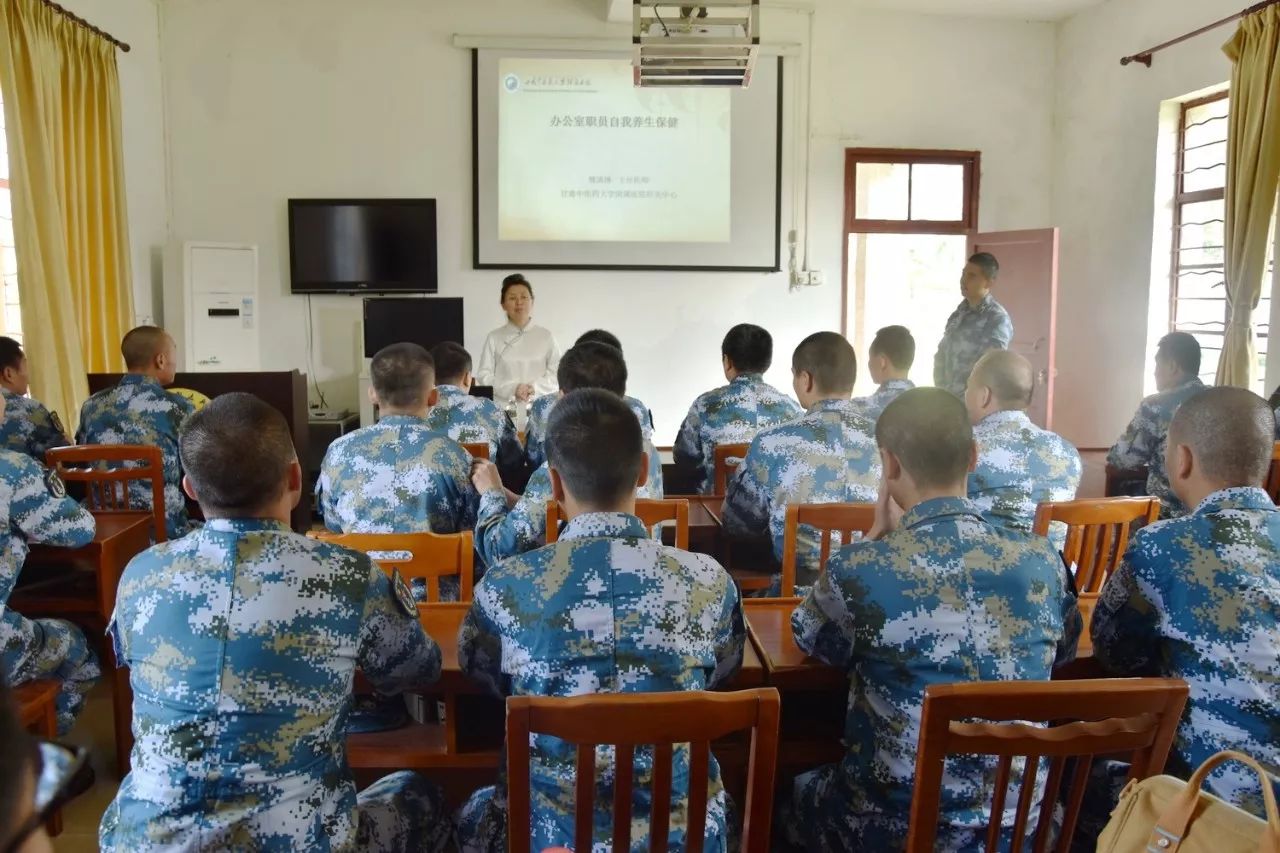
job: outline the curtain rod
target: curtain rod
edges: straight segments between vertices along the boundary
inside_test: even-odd
[[[1136,62],[1150,68],[1153,60],[1153,54],[1182,43],[1269,7],[1278,4],[1280,0],[1264,0],[1240,12],[1136,54],[1124,57],[1119,61],[1123,67]]]
[[[103,30],[95,26],[52,0],[41,0],[44,4],[63,16],[85,29],[99,36],[122,51],[128,53],[131,49],[130,45],[120,40]]]

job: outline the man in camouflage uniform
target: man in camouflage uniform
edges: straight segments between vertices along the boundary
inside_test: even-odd
[[[847,340],[833,332],[819,332],[803,340],[793,354],[793,388],[807,412],[794,421],[759,432],[728,487],[723,514],[724,527],[730,535],[740,537],[770,536],[775,558],[782,559],[787,504],[838,502],[874,503],[878,492],[880,465],[871,422],[858,413],[850,397],[856,378],[856,357]],[[796,583],[801,586],[810,585],[820,568],[820,540],[814,529],[802,524],[798,535]]]
[[[1007,349],[1013,338],[1013,325],[1009,314],[992,296],[990,291],[999,273],[999,265],[995,257],[987,253],[977,253],[970,258],[963,271],[961,285],[964,300],[948,319],[943,336],[935,355],[934,368],[934,384],[951,392],[959,397],[963,396],[972,367],[982,355],[991,350]]]
[[[504,476],[515,476],[523,465],[524,451],[520,444],[516,429],[510,417],[491,399],[473,396],[469,393],[473,382],[471,356],[462,346],[454,342],[444,342],[434,347],[431,352],[435,368],[438,398],[426,417],[426,426],[433,431],[444,434],[459,444],[484,443],[489,446],[489,458],[495,461]]]
[[[914,362],[916,346],[913,336],[906,327],[894,325],[882,328],[878,331],[869,348],[868,369],[871,379],[879,387],[870,397],[855,398],[853,402],[857,411],[874,424],[885,407],[905,391],[916,386],[908,377]]]
[[[66,446],[71,443],[59,418],[37,401],[27,396],[29,388],[28,361],[19,343],[10,337],[0,336],[0,392],[6,400],[5,417],[0,426],[0,447],[28,455],[44,466],[46,453],[49,449]]]
[[[487,566],[538,547],[546,541],[546,506],[554,497],[548,462],[544,462],[531,476],[521,496],[516,496],[505,489],[495,465],[477,461],[473,470],[473,482],[481,497],[475,533],[476,546]],[[563,393],[585,389],[605,389],[624,399],[628,370],[620,350],[607,344],[590,341],[573,347],[563,355],[557,369],[557,381]],[[637,488],[636,498],[661,499],[663,495],[661,461],[656,448],[641,436],[649,465]]]
[[[1160,339],[1155,358],[1155,375],[1157,393],[1144,399],[1124,433],[1108,453],[1107,465],[1125,472],[1147,467],[1147,494],[1160,499],[1162,503],[1162,518],[1178,517],[1188,511],[1170,487],[1165,465],[1165,447],[1169,424],[1179,406],[1206,387],[1198,377],[1201,359],[1200,343],[1192,336],[1183,332],[1173,332]]]
[[[1078,450],[1058,434],[1036,427],[1025,414],[1034,394],[1034,370],[1022,355],[1007,351],[992,351],[983,356],[974,367],[964,399],[978,448],[978,463],[968,478],[968,498],[991,524],[1024,533],[1030,533],[1040,502],[1074,500],[1083,471]],[[1066,526],[1055,522],[1048,537],[1059,551],[1065,544]]]
[[[675,466],[692,474],[700,493],[709,494],[714,490],[714,452],[718,445],[749,442],[763,429],[790,421],[802,414],[794,399],[763,381],[763,375],[772,365],[773,344],[771,335],[763,328],[749,324],[740,324],[730,329],[722,343],[722,367],[729,384],[704,393],[695,400],[682,424],[673,447]]]
[[[617,396],[600,389],[569,392],[551,412],[547,443],[554,497],[564,503],[570,520],[558,542],[493,567],[480,583],[459,635],[459,662],[465,672],[497,695],[568,696],[599,693],[705,690],[726,682],[741,665],[745,635],[738,594],[728,575],[712,558],[664,546],[651,538],[634,512],[636,485],[643,480],[643,439],[635,417]],[[532,832],[532,850],[573,843],[575,747],[558,739],[539,735],[532,745],[532,827],[512,827],[515,832]],[[465,853],[506,850],[506,792],[502,784],[476,791],[459,814],[459,843]],[[652,777],[652,748],[638,748],[634,771],[632,848],[647,849]],[[685,849],[689,747],[678,744],[674,754],[669,850]],[[723,852],[727,845],[726,800],[716,760],[711,758],[704,849]],[[610,846],[612,825],[612,749],[597,751],[601,772],[595,794],[594,849]]]
[[[528,420],[525,430],[525,449],[526,459],[530,468],[535,470],[546,461],[545,451],[543,447],[547,420],[551,410],[557,400],[563,395],[558,391],[537,398],[530,405]],[[653,419],[651,411],[642,401],[630,396],[624,396],[624,400],[635,413],[640,422],[644,437],[647,442],[652,442],[653,434]],[[575,345],[588,342],[604,343],[622,351],[621,343],[615,335],[603,329],[594,329],[584,333],[575,341]]]
[[[48,472],[25,455],[0,448],[0,509],[6,522],[0,527],[0,678],[15,686],[37,679],[53,678],[63,682],[55,703],[59,735],[69,732],[86,696],[100,675],[99,664],[79,627],[59,619],[29,619],[7,607],[27,554],[29,541],[76,549],[93,540],[95,529],[94,517],[69,497],[56,473]],[[0,421],[7,420],[6,401],[0,396]]]
[[[992,527],[964,496],[966,476],[977,452],[963,405],[950,393],[931,388],[908,391],[887,407],[876,428],[884,472],[875,525],[866,540],[844,547],[833,559],[791,618],[796,643],[806,652],[851,674],[843,760],[797,777],[783,829],[792,845],[808,851],[902,850],[907,834],[924,689],[929,685],[980,680],[1048,680],[1056,659],[1065,659],[1075,647],[1082,622],[1062,562],[1046,540]],[[977,850],[985,833],[997,766],[994,758],[976,757],[948,761],[934,851]],[[1008,798],[1004,821],[1007,834],[1013,825],[1016,797]]]
[[[1177,519],[1158,522],[1135,533],[1121,563],[1104,588],[1091,621],[1094,656],[1117,675],[1149,675],[1185,679],[1191,687],[1189,701],[1170,755],[1168,771],[1184,778],[1214,753],[1228,748],[1252,755],[1280,779],[1280,562],[1280,512],[1259,485],[1269,469],[1274,438],[1273,414],[1263,399],[1243,389],[1220,387],[1203,391],[1181,404],[1168,428],[1167,470],[1172,490],[1191,512]],[[1262,815],[1261,793],[1253,772],[1230,763],[1209,775],[1208,790],[1225,800]]]
[[[122,578],[110,632],[122,659],[130,668],[134,695],[132,768],[102,819],[99,842],[104,851],[195,849],[439,851],[452,831],[437,789],[414,772],[394,773],[358,794],[345,755],[343,735],[356,669],[385,693],[428,685],[439,676],[440,649],[422,630],[415,605],[399,576],[388,578],[365,555],[290,532],[288,521],[300,498],[302,475],[283,416],[254,396],[236,393],[219,396],[186,423],[180,443],[189,494],[199,502],[209,522],[188,537],[153,547],[131,561]]]

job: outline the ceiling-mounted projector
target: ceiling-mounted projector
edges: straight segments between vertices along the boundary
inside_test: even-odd
[[[684,5],[646,0],[633,0],[633,71],[635,86],[748,86],[759,50],[760,0],[723,0],[709,5]]]

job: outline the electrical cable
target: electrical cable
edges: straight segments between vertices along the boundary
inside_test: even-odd
[[[307,313],[306,342],[308,371],[310,373],[314,389],[321,407],[327,409],[327,402],[323,392],[320,388],[314,367],[313,358],[313,327],[311,294],[306,294]]]

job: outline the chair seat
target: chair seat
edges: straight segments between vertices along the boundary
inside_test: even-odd
[[[444,724],[412,722],[406,726],[385,731],[351,735],[347,737],[348,764],[354,769],[395,769],[466,768],[495,769],[499,766],[500,754],[498,750],[484,750],[450,753],[447,746],[446,730]]]

